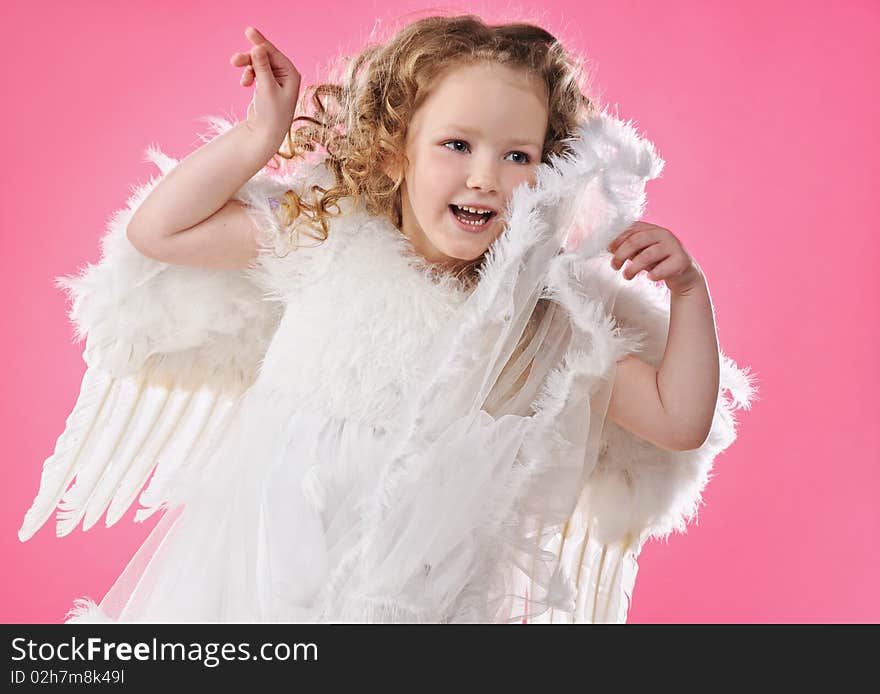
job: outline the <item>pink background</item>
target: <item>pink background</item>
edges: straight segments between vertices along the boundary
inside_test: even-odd
[[[570,0],[530,5],[484,2],[445,7],[492,21],[522,19],[539,23],[589,57],[595,73],[594,95],[637,123],[668,163],[661,178],[650,183],[646,220],[671,229],[708,274],[724,352],[758,374],[761,398],[741,419],[739,440],[718,458],[699,518],[685,534],[645,546],[629,622],[880,622],[880,536],[878,414],[878,230],[879,103],[868,77],[878,74],[880,9],[876,2],[705,2],[629,3]],[[0,516],[0,550],[4,571],[2,622],[60,622],[76,596],[102,597],[158,518],[135,526],[132,509],[117,525],[55,538],[53,519],[24,545],[15,535],[37,490],[42,462],[50,453],[76,398],[85,366],[52,278],[99,259],[98,241],[112,212],[122,207],[133,183],[146,181],[154,169],[141,161],[151,141],[181,159],[197,146],[204,114],[243,116],[252,90],[240,86],[229,55],[249,47],[242,30],[252,23],[288,53],[308,83],[337,51],[357,48],[377,19],[392,20],[425,6],[414,2],[309,3],[255,2],[247,12],[243,3],[91,2],[7,3],[4,71],[2,225],[3,358],[6,364],[0,419],[6,472]]]

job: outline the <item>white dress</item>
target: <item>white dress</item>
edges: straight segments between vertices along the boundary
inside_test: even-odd
[[[81,599],[69,621],[226,622],[346,622],[625,621],[643,542],[684,528],[695,512],[714,457],[735,439],[733,408],[747,406],[754,390],[748,376],[723,355],[722,390],[709,440],[695,451],[663,451],[604,420],[616,362],[631,351],[656,364],[662,355],[669,318],[661,295],[644,280],[624,287],[598,250],[641,214],[644,182],[658,174],[663,161],[626,126],[605,115],[588,126],[579,157],[542,172],[538,187],[515,194],[508,231],[496,242],[477,289],[468,291],[450,277],[434,275],[395,227],[344,201],[324,243],[290,250],[273,211],[284,190],[331,182],[327,169],[303,165],[292,177],[277,179],[260,173],[239,191],[265,241],[256,265],[241,273],[169,266],[139,256],[124,237],[127,220],[157,181],[139,189],[104,238],[102,263],[62,283],[75,298],[71,316],[87,343],[84,357],[89,365],[78,402],[43,471],[39,492],[19,535],[29,538],[59,506],[58,535],[66,534],[81,521],[87,530],[104,512],[109,526],[139,497],[138,521],[161,509],[163,517],[100,604]],[[591,222],[580,254],[560,252],[559,234],[583,206],[562,204],[586,190]],[[501,370],[539,297],[551,300],[532,344],[510,372]],[[166,173],[177,163],[154,149],[148,155]],[[232,125],[215,119],[218,133]]]

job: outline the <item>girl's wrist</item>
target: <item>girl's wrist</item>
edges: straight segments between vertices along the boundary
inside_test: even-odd
[[[701,269],[696,262],[692,262],[690,267],[673,280],[671,278],[667,280],[667,285],[672,296],[686,296],[700,291],[707,292],[708,290],[706,279]]]
[[[261,155],[265,155],[266,162],[275,155],[283,143],[288,131],[278,133],[254,126],[246,120],[241,122],[241,124],[251,137],[256,149]]]

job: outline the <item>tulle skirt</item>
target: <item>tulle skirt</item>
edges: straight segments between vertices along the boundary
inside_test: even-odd
[[[80,600],[67,621],[172,622],[402,622],[411,623],[521,621],[557,608],[562,618],[587,610],[573,593],[572,569],[563,565],[557,543],[561,533],[570,531],[569,519],[584,481],[584,441],[551,440],[533,418],[509,414],[496,418],[482,411],[449,420],[434,437],[420,438],[405,452],[392,422],[383,425],[330,415],[313,402],[255,386],[246,393],[230,426],[207,447],[203,460],[173,480],[173,492],[162,518],[99,605]],[[598,435],[580,424],[591,409],[585,400],[568,428],[593,441]],[[557,430],[566,423],[557,417],[546,424]],[[597,584],[596,596],[607,589]]]
[[[387,457],[383,448],[388,438],[383,427],[354,420],[330,417],[312,405],[291,406],[289,401],[254,388],[246,394],[230,427],[215,443],[205,464],[175,480],[174,501],[98,606],[88,600],[78,601],[67,622],[108,621],[133,622],[310,622],[319,619],[315,600],[332,567],[359,541],[358,500],[367,496],[378,475],[367,467],[380,465]]]

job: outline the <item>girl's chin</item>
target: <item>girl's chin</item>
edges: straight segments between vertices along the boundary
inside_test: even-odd
[[[480,257],[486,250],[488,246],[488,239],[478,238],[462,238],[458,235],[451,237],[447,233],[442,240],[432,244],[438,256],[444,257],[448,262],[470,262]]]

